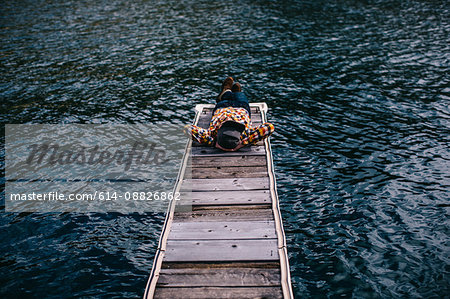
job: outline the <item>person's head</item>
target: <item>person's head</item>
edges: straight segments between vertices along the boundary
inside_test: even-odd
[[[232,121],[224,122],[217,132],[216,142],[225,149],[233,149],[237,147],[240,143],[241,134],[245,128],[245,125]]]

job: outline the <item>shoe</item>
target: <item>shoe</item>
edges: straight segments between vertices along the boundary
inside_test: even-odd
[[[231,89],[232,92],[241,92],[242,90],[241,85],[237,82],[235,83],[234,83]]]
[[[222,84],[221,91],[218,97],[218,102],[220,101],[223,94],[227,91],[231,90],[231,89],[233,85],[234,81],[232,77],[227,77]]]

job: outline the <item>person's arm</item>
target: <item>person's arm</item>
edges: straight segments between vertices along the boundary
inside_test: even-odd
[[[273,133],[275,129],[273,124],[269,123],[265,123],[257,127],[251,128],[245,131],[244,134],[245,137],[243,138],[241,143],[244,145],[253,144],[257,143],[259,141],[263,140],[267,138]]]
[[[214,140],[210,133],[211,132],[207,129],[202,128],[194,125],[187,125],[184,127],[184,131],[186,135],[192,138],[192,140],[196,141],[202,144],[208,145],[210,146],[214,144]]]

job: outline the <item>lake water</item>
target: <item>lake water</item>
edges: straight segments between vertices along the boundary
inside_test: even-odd
[[[267,102],[270,108],[268,118],[277,128],[271,139],[281,207],[288,246],[293,287],[297,297],[412,298],[448,298],[450,291],[449,217],[450,171],[450,9],[447,1],[162,1],[44,1],[3,1],[0,10],[0,90],[2,123],[162,123],[180,125],[189,123],[194,117],[194,104],[213,102],[224,78],[229,75],[240,81],[251,102]],[[164,217],[163,213],[28,214],[3,212],[0,219],[0,297],[5,298],[35,298],[88,297],[129,298],[142,297]],[[1,159],[4,173],[4,156],[2,152]]]

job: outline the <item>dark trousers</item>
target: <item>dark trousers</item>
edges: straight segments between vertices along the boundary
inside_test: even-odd
[[[249,117],[251,117],[251,113],[249,103],[247,98],[243,92],[236,92],[226,91],[222,96],[221,101],[216,104],[212,114],[214,114],[216,110],[217,109],[229,107],[238,108],[244,108],[248,111],[249,115]]]

